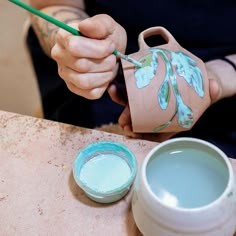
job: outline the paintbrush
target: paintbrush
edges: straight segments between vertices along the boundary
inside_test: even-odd
[[[11,2],[19,6],[36,15],[53,24],[69,32],[74,35],[81,36],[83,36],[79,31],[58,20],[42,12],[41,12],[34,8],[20,1],[16,0],[8,0]],[[127,61],[128,61],[138,67],[142,67],[142,63],[139,62],[133,59],[127,55],[125,55],[121,53],[117,50],[114,50],[113,53],[116,56]]]

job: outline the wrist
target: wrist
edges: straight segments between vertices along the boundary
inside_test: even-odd
[[[38,39],[41,46],[45,53],[49,56],[51,56],[51,50],[54,45],[55,45],[56,39],[56,35],[59,29],[60,28],[51,23],[37,16],[31,14],[31,20],[32,26]],[[50,6],[42,8],[40,11],[66,24],[76,23],[79,24],[79,22],[89,17],[88,16],[82,9],[80,9],[73,7],[68,6],[64,6],[60,5],[62,6]]]
[[[235,69],[236,71],[236,55],[229,55],[225,57],[228,61],[230,61],[232,65]]]
[[[229,58],[231,57],[223,57],[219,59],[222,60],[226,62],[232,66],[232,69],[233,67],[236,72],[236,65],[232,59]]]

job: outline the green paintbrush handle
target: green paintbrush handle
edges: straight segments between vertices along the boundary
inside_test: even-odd
[[[69,32],[74,35],[81,36],[83,35],[77,30],[58,20],[36,9],[20,1],[16,0],[8,0],[11,2],[19,6],[36,15],[57,26]],[[114,55],[130,62],[139,67],[143,66],[142,65],[141,63],[123,54],[116,50],[114,50],[113,53]]]
[[[64,29],[65,30],[69,32],[74,35],[81,35],[79,31],[58,20],[40,11],[39,11],[32,7],[24,3],[17,0],[9,0],[9,1],[14,3],[19,6],[36,15],[40,17],[57,26]]]

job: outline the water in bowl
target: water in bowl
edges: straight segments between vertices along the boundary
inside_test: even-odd
[[[219,154],[211,150],[205,149],[197,149],[193,150],[192,148],[185,147],[183,148],[179,148],[160,150],[152,157],[148,163],[146,171],[147,180],[151,189],[161,201],[170,206],[185,208],[195,208],[204,206],[214,201],[222,194],[226,187],[229,177],[229,173],[226,165],[219,155]]]

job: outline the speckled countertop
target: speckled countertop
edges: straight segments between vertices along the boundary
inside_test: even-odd
[[[88,199],[76,184],[72,175],[72,168],[73,162],[78,152],[87,145],[93,142],[102,141],[115,141],[123,143],[131,149],[135,154],[139,163],[139,165],[145,156],[157,143],[148,141],[129,139],[119,135],[93,130],[85,129],[69,125],[12,113],[0,111],[0,235],[6,236],[25,235],[29,236],[34,235],[64,236],[71,235],[88,236],[93,235],[100,236],[138,236],[140,234],[135,225],[130,208],[130,203],[131,193],[120,201],[115,203],[106,205],[96,203]],[[232,162],[236,170],[236,162],[234,159]]]

